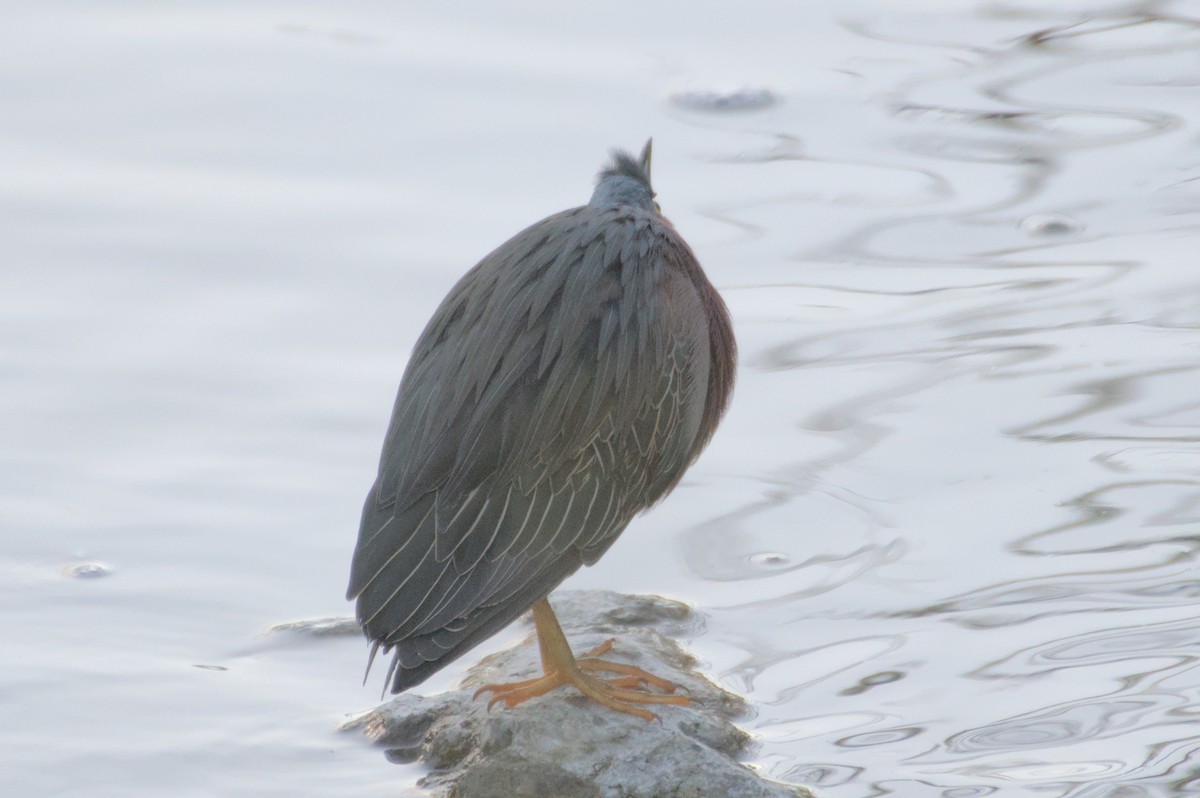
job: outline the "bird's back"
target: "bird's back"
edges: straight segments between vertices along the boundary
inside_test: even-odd
[[[733,341],[726,310],[681,237],[657,214],[637,208],[583,206],[536,223],[490,254],[454,287],[421,335],[402,380],[382,454],[378,478],[365,503],[348,594],[357,600],[358,619],[377,646],[396,650],[389,681],[396,692],[412,686],[507,624],[581,566],[596,561],[636,514],[669,492],[712,434],[732,387]]]

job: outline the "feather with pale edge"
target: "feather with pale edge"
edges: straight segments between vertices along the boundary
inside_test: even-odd
[[[367,497],[347,595],[357,600],[358,618],[377,649],[394,653],[387,680],[396,693],[416,684],[516,618],[582,565],[595,562],[635,515],[668,493],[708,440],[725,406],[732,382],[733,340],[724,306],[670,223],[639,208],[583,206],[550,217],[524,231],[487,256],[452,289],[420,337],[404,375],[384,445],[377,481]],[[613,161],[614,173],[630,175],[641,167],[631,158]]]

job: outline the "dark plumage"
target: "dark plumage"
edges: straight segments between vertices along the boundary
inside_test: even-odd
[[[417,342],[400,385],[374,485],[367,496],[348,591],[374,650],[395,651],[388,679],[395,693],[417,684],[522,614],[582,565],[595,563],[632,519],[671,490],[711,437],[727,404],[734,377],[735,345],[726,309],[685,242],[658,212],[649,181],[649,143],[640,160],[616,151],[588,205],[549,216],[500,246],[463,277],[440,305]]]
[[[650,178],[643,164],[626,151],[615,149],[610,154],[610,162],[598,174],[596,183],[601,183],[607,178],[619,176],[626,176],[643,183],[648,187],[650,186]]]

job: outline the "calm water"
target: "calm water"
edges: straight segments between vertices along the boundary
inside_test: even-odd
[[[502,14],[489,3],[5,3],[0,55],[0,486],[0,770],[9,796],[397,795],[420,774],[333,730],[345,714],[374,705],[380,681],[359,685],[367,647],[356,638],[264,633],[275,623],[347,613],[341,599],[359,511],[406,354],[432,308],[461,272],[508,235],[546,214],[584,201],[606,148],[655,138],[655,174],[663,207],[694,246],[733,310],[744,357],[733,409],[710,449],[669,501],[636,522],[603,562],[568,584],[680,596],[710,614],[709,632],[690,642],[717,679],[753,699],[761,768],[836,798],[1014,795],[1129,798],[1200,794],[1200,573],[1200,246],[1200,9],[1193,3],[886,3],[598,4],[586,13],[559,3],[523,3]],[[428,683],[431,692],[455,683],[457,666]]]

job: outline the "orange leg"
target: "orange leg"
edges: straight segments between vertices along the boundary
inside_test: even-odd
[[[542,598],[532,607],[544,674],[542,677],[516,682],[484,685],[476,691],[475,698],[486,692],[492,693],[488,708],[501,701],[511,708],[531,698],[545,694],[565,684],[574,685],[583,695],[613,710],[639,717],[647,721],[657,719],[657,715],[634,704],[668,704],[685,706],[690,703],[688,697],[677,695],[665,695],[634,688],[651,685],[668,693],[675,692],[677,685],[633,666],[596,659],[611,648],[614,641],[609,640],[576,659],[547,600]],[[590,675],[588,671],[603,671],[619,675],[616,679],[606,680]]]

